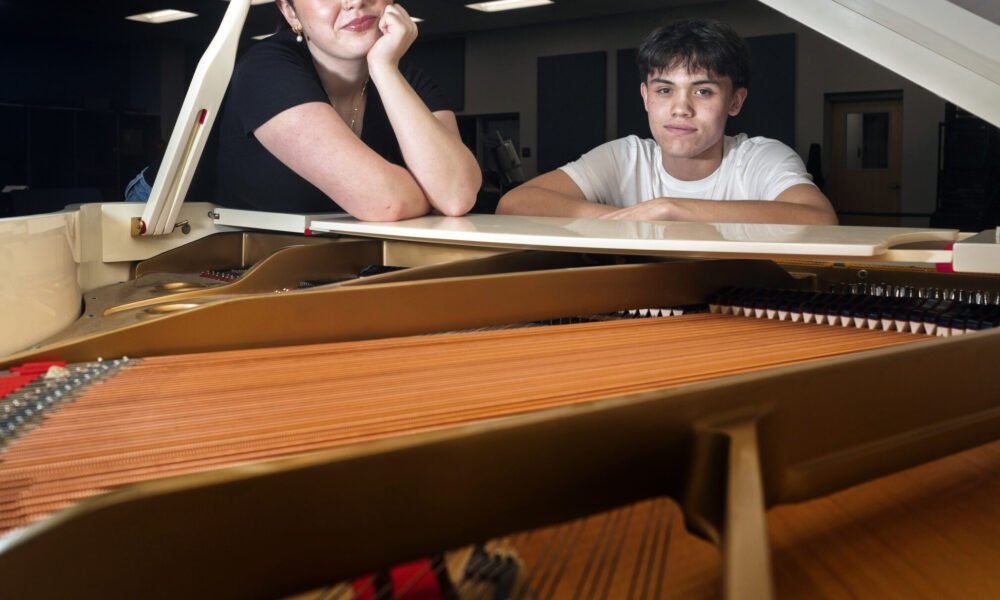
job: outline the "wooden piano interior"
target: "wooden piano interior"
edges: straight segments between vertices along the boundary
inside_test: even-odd
[[[55,360],[69,364],[4,397],[0,492],[0,580],[11,597],[277,597],[332,584],[305,597],[394,597],[416,583],[385,586],[384,569],[424,557],[439,557],[413,579],[452,571],[462,597],[616,598],[689,597],[994,597],[999,593],[996,495],[999,460],[995,365],[1000,357],[1000,330],[973,330],[990,319],[1000,286],[996,277],[936,273],[923,268],[742,260],[693,260],[525,251],[504,252],[385,240],[230,233],[208,237],[136,265],[133,280],[87,292],[79,322],[35,347],[2,360],[5,367]],[[935,334],[910,331],[913,311],[881,314],[824,305],[831,296],[876,309],[893,300],[919,307],[918,294],[976,308],[937,321]]]

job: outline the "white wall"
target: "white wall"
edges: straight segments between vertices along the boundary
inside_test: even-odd
[[[532,149],[532,156],[523,160],[526,174],[536,175],[537,124],[536,105],[537,57],[604,50],[608,52],[608,139],[616,137],[616,113],[617,49],[634,48],[655,25],[679,18],[696,17],[714,18],[729,23],[744,37],[795,32],[797,41],[796,149],[805,159],[810,143],[823,143],[824,93],[902,90],[904,100],[902,200],[904,212],[930,212],[935,208],[936,184],[937,127],[945,112],[943,100],[846,48],[757,2],[735,0],[703,5],[585,20],[513,30],[502,30],[468,34],[466,38],[466,90],[464,114],[520,112],[522,145]],[[903,224],[926,225],[926,219]],[[564,91],[572,96],[572,88]]]

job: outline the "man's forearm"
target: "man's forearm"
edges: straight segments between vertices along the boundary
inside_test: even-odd
[[[497,214],[518,215],[543,216],[588,217],[595,218],[613,212],[617,208],[580,199],[539,187],[524,184],[512,190],[502,197],[498,205]]]
[[[684,221],[758,223],[810,224],[819,225],[837,225],[837,219],[833,211],[807,205],[778,201],[723,201],[688,199],[670,199],[665,220]]]

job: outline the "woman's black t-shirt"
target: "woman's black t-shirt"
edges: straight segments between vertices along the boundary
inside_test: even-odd
[[[338,212],[343,210],[332,199],[287,167],[262,146],[253,134],[254,130],[284,110],[309,102],[329,102],[306,45],[295,41],[292,32],[285,30],[253,46],[238,62],[187,197],[188,201],[210,202],[221,206],[275,212]],[[374,151],[391,162],[403,166],[402,156],[377,89],[369,83],[360,139]],[[431,112],[452,109],[435,84],[417,69],[405,69],[403,75]],[[156,175],[148,172],[147,180]]]

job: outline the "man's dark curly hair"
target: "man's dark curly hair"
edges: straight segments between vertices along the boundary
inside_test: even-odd
[[[731,27],[718,21],[701,19],[687,19],[659,27],[648,35],[638,50],[637,63],[642,80],[646,82],[650,74],[662,70],[668,70],[681,65],[690,72],[703,69],[715,77],[728,76],[732,81],[735,89],[748,87],[750,64],[749,51],[744,41]]]

